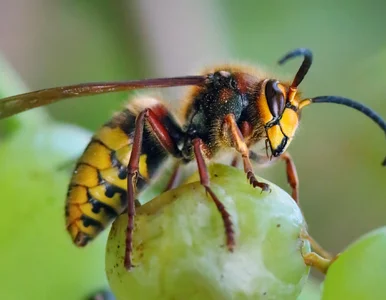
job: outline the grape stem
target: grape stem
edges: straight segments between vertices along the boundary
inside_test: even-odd
[[[304,261],[306,265],[311,266],[316,268],[324,274],[326,274],[328,270],[328,269],[332,263],[332,260],[321,257],[321,256],[314,252],[309,252],[311,253],[304,254],[303,257]]]
[[[300,234],[301,238],[309,241],[311,247],[314,252],[311,252],[306,254],[302,254],[305,264],[316,268],[324,274],[326,274],[329,267],[335,260],[337,257],[332,255],[327,251],[315,240],[309,235],[307,231],[303,229]]]
[[[304,237],[310,242],[311,247],[315,253],[326,259],[332,260],[334,256],[323,248],[320,244],[309,235],[307,234],[308,235]]]

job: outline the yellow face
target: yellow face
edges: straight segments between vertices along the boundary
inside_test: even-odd
[[[263,82],[262,91],[257,101],[258,109],[260,113],[260,117],[264,125],[268,141],[271,149],[272,155],[276,157],[281,155],[287,148],[294,136],[299,123],[299,103],[296,98],[296,90],[282,84],[275,80],[268,80],[268,79]]]

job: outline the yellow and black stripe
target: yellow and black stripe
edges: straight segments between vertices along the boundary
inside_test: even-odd
[[[84,246],[94,238],[120,214],[127,208],[127,167],[131,153],[137,110],[130,106],[116,115],[95,134],[76,166],[69,187],[66,203],[66,226],[75,244],[79,246]],[[145,128],[139,167],[139,176],[137,184],[137,191],[140,192],[152,178],[158,169],[166,159],[168,154],[154,139],[149,129]],[[158,103],[157,111],[165,111],[165,121],[174,121],[162,104]]]

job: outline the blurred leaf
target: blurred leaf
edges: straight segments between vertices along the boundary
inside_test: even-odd
[[[48,120],[43,109],[35,109],[29,112],[18,115],[6,120],[17,124],[17,129],[0,142],[0,179],[2,186],[0,197],[4,213],[0,219],[0,255],[1,259],[0,278],[1,283],[0,298],[13,300],[22,299],[40,300],[45,299],[83,299],[90,294],[107,286],[104,271],[104,259],[105,237],[101,237],[86,249],[78,249],[73,245],[69,236],[65,229],[64,212],[64,202],[70,173],[62,171],[58,168],[63,162],[76,158],[90,138],[90,133],[71,125],[61,125]],[[27,91],[7,63],[2,60],[1,68],[6,71],[0,81],[0,92],[3,96]]]
[[[107,81],[137,79],[145,76],[150,77],[141,41],[141,36],[135,16],[122,2],[91,1],[66,1],[60,11],[62,32],[60,36],[52,34],[54,38],[58,39],[56,52],[53,48],[46,56],[47,66],[47,74],[42,79],[45,87],[48,81],[51,85],[62,85],[66,83],[77,83],[95,81]],[[65,100],[48,108],[55,118],[80,125],[94,130],[109,119],[115,111],[120,110],[127,98],[127,93],[114,93],[112,94]],[[67,38],[74,44],[73,48],[62,42]],[[68,51],[64,51],[63,46],[69,47]],[[54,73],[55,81],[50,78]],[[81,40],[81,44],[77,44],[76,40]],[[61,58],[58,62],[58,52]],[[73,20],[67,23],[66,20]]]
[[[18,94],[27,92],[28,90],[18,75],[11,67],[0,52],[0,99],[5,97],[12,96]],[[34,124],[38,124],[43,122],[49,118],[45,113],[43,109],[37,109],[32,113],[26,112],[4,120],[0,120],[0,138],[5,135],[16,131],[23,126],[34,126]]]

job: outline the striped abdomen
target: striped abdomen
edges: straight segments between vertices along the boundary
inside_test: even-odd
[[[130,106],[118,114],[109,122],[102,127],[94,136],[76,165],[69,187],[66,203],[66,221],[67,229],[76,245],[83,246],[95,237],[119,215],[127,208],[127,167],[130,157],[135,126],[135,119],[139,109]],[[168,156],[145,127],[144,134],[144,140],[140,160],[139,177],[136,190],[139,192],[143,189],[162,163]],[[157,111],[165,112],[165,118],[169,118],[167,111],[162,105],[157,103]]]

